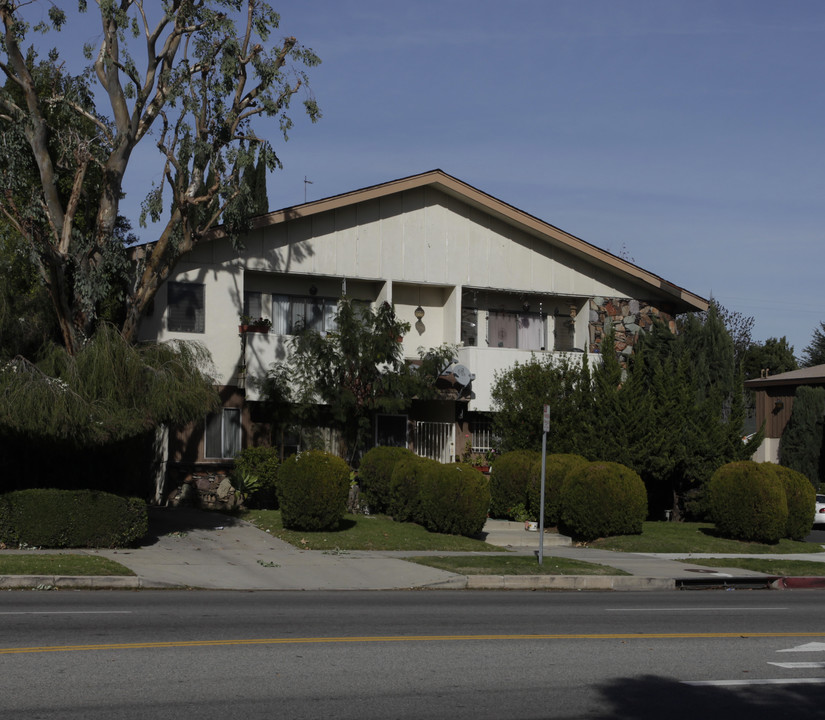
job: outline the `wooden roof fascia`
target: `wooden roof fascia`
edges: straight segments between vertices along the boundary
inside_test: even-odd
[[[436,169],[423,173],[274,211],[252,219],[252,229],[260,229],[287,221],[311,216],[359,203],[382,198],[393,194],[428,186],[434,187],[512,225],[516,225],[533,236],[561,247],[571,253],[612,271],[618,271],[644,284],[649,285],[675,300],[690,306],[696,311],[706,311],[709,304],[707,300],[676,285],[630,262],[618,257],[484,192],[440,170]],[[217,239],[225,235],[219,226],[210,233],[212,239]]]
[[[774,387],[789,386],[814,385],[825,385],[825,365],[819,365],[808,368],[800,368],[800,369],[762,378],[754,378],[744,382],[745,387],[756,390]]]

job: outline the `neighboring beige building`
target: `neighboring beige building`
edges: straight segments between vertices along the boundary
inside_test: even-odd
[[[798,386],[825,386],[825,365],[818,365],[766,377],[749,380],[744,383],[745,387],[755,392],[756,428],[765,427],[765,436],[762,443],[753,456],[754,461],[779,463],[779,449],[781,436],[791,416],[795,394]]]
[[[377,442],[401,436],[417,453],[449,460],[462,453],[468,435],[475,450],[482,451],[491,444],[486,413],[492,409],[491,389],[495,374],[536,353],[587,353],[596,362],[606,324],[614,325],[618,350],[629,355],[638,333],[658,317],[671,324],[676,313],[706,310],[707,301],[634,264],[598,248],[437,170],[266,214],[256,218],[240,252],[218,234],[185,257],[156,296],[153,313],[142,321],[141,339],[196,339],[211,350],[225,401],[225,412],[207,421],[207,428],[181,436],[171,449],[171,463],[226,465],[239,447],[264,441],[265,430],[252,422],[258,393],[254,382],[272,363],[287,356],[292,323],[303,316],[321,331],[332,324],[336,301],[343,295],[372,303],[390,302],[412,329],[403,342],[405,356],[417,359],[418,348],[457,344],[456,392],[450,399],[415,407],[409,416],[377,419]],[[239,314],[272,318],[270,332],[239,335]]]

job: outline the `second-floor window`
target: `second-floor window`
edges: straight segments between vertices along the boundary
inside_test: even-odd
[[[273,295],[272,312],[272,332],[283,335],[291,335],[296,333],[299,328],[311,329],[323,333],[333,331],[337,328],[335,321],[338,300],[334,298],[326,298],[314,296],[301,296]]]
[[[259,318],[265,315],[263,308],[263,293],[256,291],[244,291],[243,298],[243,315],[252,318]]]
[[[181,332],[204,333],[205,326],[204,285],[199,283],[169,282],[167,289],[167,326],[170,331]]]
[[[544,317],[538,313],[518,313],[502,311],[490,311],[488,319],[488,341],[490,347],[514,348],[537,351],[546,349]]]

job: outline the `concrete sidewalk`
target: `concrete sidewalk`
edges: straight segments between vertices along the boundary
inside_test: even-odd
[[[298,549],[245,522],[223,515],[188,509],[150,508],[150,534],[139,548],[115,550],[71,550],[65,552],[103,556],[116,561],[135,572],[133,577],[0,576],[0,588],[29,587],[54,588],[181,588],[256,590],[306,590],[471,589],[659,590],[690,586],[734,586],[744,583],[766,586],[772,577],[739,569],[710,568],[678,562],[675,555],[623,553],[571,546],[569,538],[545,532],[544,554],[606,565],[631,574],[627,576],[464,576],[404,561],[405,557],[426,554],[421,552],[315,551]],[[485,526],[486,541],[518,555],[537,556],[539,533],[526,531],[521,523],[492,520]],[[798,556],[802,559],[825,562],[825,553]],[[56,551],[4,550],[3,554]]]

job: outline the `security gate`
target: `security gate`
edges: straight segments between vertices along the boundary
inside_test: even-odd
[[[455,423],[415,421],[414,451],[417,455],[436,460],[443,463],[453,462],[455,455]]]

